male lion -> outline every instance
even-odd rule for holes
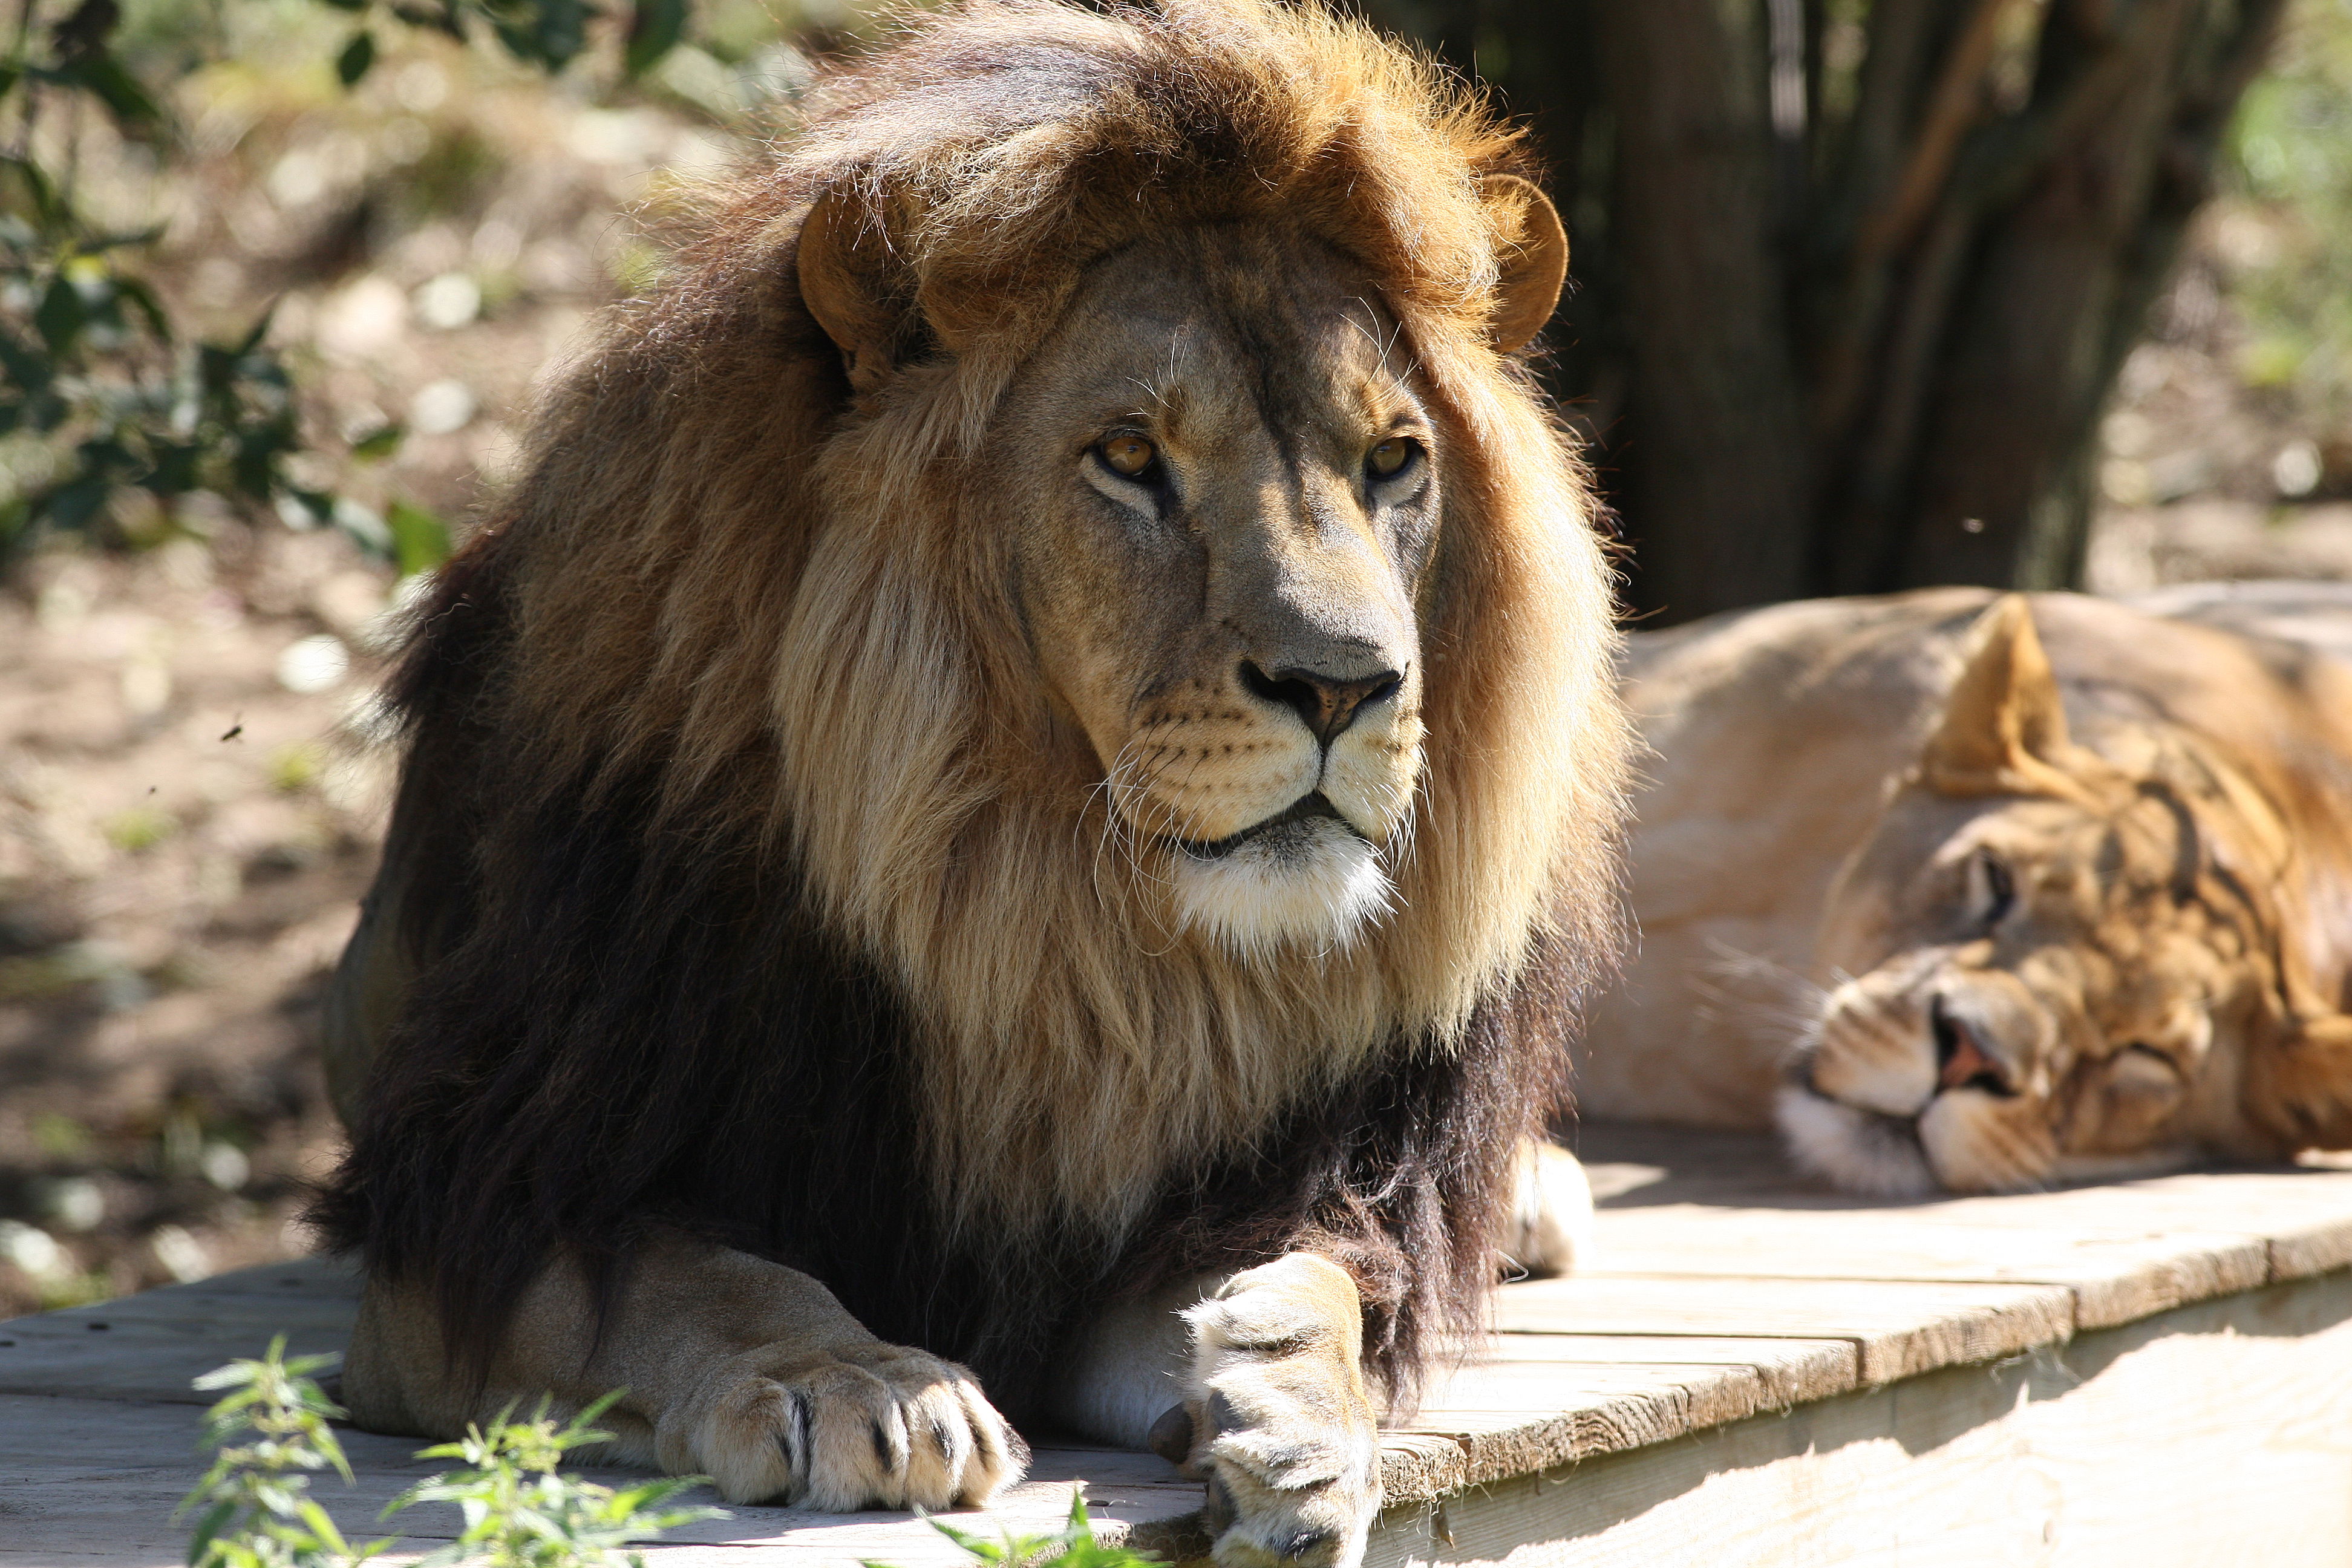
[[[2002,1190],[2175,1163],[2195,1151],[2258,1157],[2352,1141],[2352,678],[2313,630],[2352,632],[2352,595],[2292,589],[2184,601],[2208,626],[2084,597],[1943,589],[1878,600],[1817,601],[1737,614],[1635,640],[1624,692],[1657,753],[1633,846],[1633,896],[1644,942],[1629,984],[1597,1012],[1581,1100],[1588,1112],[1715,1123],[1761,1123],[1772,1104],[1797,1162],[1857,1191]]]
[[[1563,1010],[1609,953],[1622,749],[1608,578],[1572,453],[1515,355],[1554,308],[1566,244],[1516,137],[1456,85],[1349,21],[1260,0],[1176,0],[1152,10],[992,0],[915,23],[887,52],[823,85],[798,136],[738,182],[654,297],[625,309],[541,416],[527,477],[441,575],[387,696],[407,748],[384,863],[337,981],[331,1050],[353,1147],[318,1212],[368,1279],[343,1389],[363,1426],[443,1436],[514,1399],[630,1391],[607,1418],[627,1456],[713,1477],[725,1496],[829,1509],[981,1502],[1023,1465],[1012,1423],[1041,1418],[1133,1446],[1160,1428],[1210,1479],[1221,1561],[1353,1562],[1378,1502],[1373,1389],[1402,1399],[1435,1343],[1475,1321],[1521,1136],[1541,1125]]]

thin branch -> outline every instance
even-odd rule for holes
[[[31,158],[33,135],[37,118],[41,94],[39,86],[29,74],[22,74],[21,68],[29,62],[32,34],[40,0],[20,0],[16,38],[14,54],[20,69],[17,85],[23,95],[16,157],[27,161]]]
[[[1858,265],[1868,266],[1907,246],[1934,206],[1957,158],[1963,138],[1981,116],[1987,76],[1997,51],[2002,25],[2011,10],[2031,0],[1978,0],[1948,52],[1923,121],[1888,197],[1862,226],[1856,250]]]

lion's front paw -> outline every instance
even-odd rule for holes
[[[774,1346],[729,1358],[704,1381],[699,1396],[656,1423],[659,1462],[672,1473],[706,1472],[728,1501],[777,1500],[822,1511],[847,1511],[867,1507],[938,1509],[983,1504],[999,1488],[1019,1478],[1028,1460],[1027,1447],[992,1407],[965,1368],[921,1352],[879,1342],[812,1353],[798,1346]]]
[[[1196,1337],[1193,1466],[1208,1474],[1208,1521],[1217,1534],[1213,1556],[1223,1568],[1355,1568],[1381,1502],[1376,1416],[1360,1376],[1360,1306],[1352,1282],[1339,1268],[1310,1254],[1295,1254],[1231,1279],[1219,1296],[1189,1311]]]

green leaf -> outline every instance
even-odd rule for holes
[[[510,14],[494,18],[494,26],[501,41],[517,58],[554,71],[562,69],[583,47],[585,24],[599,12],[584,0],[522,0]]]
[[[348,89],[367,75],[376,59],[376,43],[372,32],[362,29],[353,35],[337,57],[336,72],[341,84]]]
[[[173,341],[172,324],[159,299],[146,283],[137,279],[118,277],[113,280],[116,293],[137,307],[157,338],[167,343]],[[125,239],[123,243],[142,243],[161,233],[158,229],[136,239]]]
[[[198,1521],[192,1534],[187,1558],[190,1568],[198,1568],[209,1552],[212,1542],[235,1515],[237,1506],[234,1500],[223,1500],[207,1510]]]
[[[424,29],[440,32],[459,42],[467,42],[467,15],[462,6],[446,0],[430,6],[394,0],[391,8],[394,16],[407,25]]]
[[[80,294],[62,274],[53,277],[35,313],[35,324],[53,355],[61,356],[69,352],[88,320],[88,311]]]
[[[58,55],[68,59],[77,59],[102,50],[121,20],[120,0],[80,0],[74,9],[52,26],[52,40]]]
[[[230,353],[232,358],[241,359],[251,354],[260,346],[266,336],[274,316],[277,304],[274,300],[256,321],[246,335]]]
[[[55,375],[55,365],[47,355],[20,342],[11,332],[0,331],[0,372],[5,374],[9,384],[29,395],[38,393],[48,387]]]
[[[163,118],[160,107],[112,54],[99,52],[70,61],[57,70],[57,77],[90,92],[101,100],[126,132],[144,131],[160,125]]]
[[[111,487],[103,477],[88,477],[72,481],[51,492],[40,509],[53,523],[63,530],[75,531],[86,527],[105,501]]]
[[[46,172],[29,159],[19,157],[0,158],[0,165],[12,169],[23,184],[43,231],[53,234],[69,224],[71,216]]]
[[[633,78],[640,75],[662,59],[682,38],[689,9],[689,0],[637,0],[627,37],[625,58],[626,73]]]
[[[383,426],[362,437],[352,445],[351,455],[354,459],[364,462],[379,462],[391,457],[398,450],[404,437],[404,426],[394,421]]]

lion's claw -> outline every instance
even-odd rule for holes
[[[920,1352],[877,1343],[810,1356],[798,1347],[775,1346],[730,1358],[704,1382],[706,1394],[685,1420],[664,1420],[656,1436],[666,1469],[708,1473],[724,1498],[738,1502],[776,1500],[824,1512],[879,1508],[977,1506],[1022,1472],[1029,1458],[1024,1444],[987,1402],[966,1369]]]

